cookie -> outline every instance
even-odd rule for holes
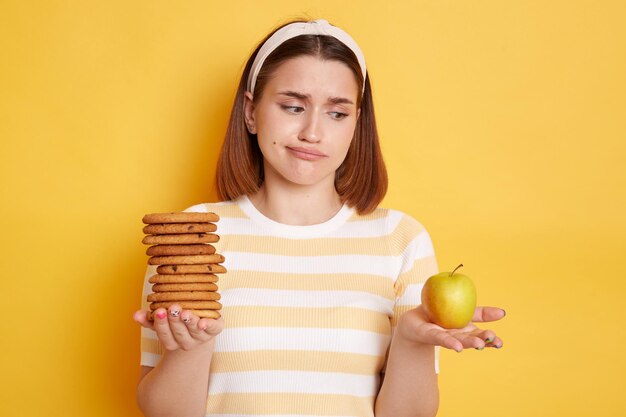
[[[182,309],[203,310],[218,310],[222,308],[222,304],[218,301],[168,301],[164,302],[152,302],[150,305],[150,310],[153,311],[159,308],[163,308],[167,309],[174,304],[178,304]]]
[[[219,241],[219,235],[210,233],[199,233],[195,234],[186,234],[152,235],[145,236],[141,243],[153,245],[163,244],[167,245],[180,244],[214,243]]]
[[[214,254],[210,255],[201,255],[179,256],[157,256],[149,258],[148,263],[150,265],[185,265],[208,264],[216,264],[221,263],[225,260],[223,256],[219,254]]]
[[[211,274],[226,273],[227,271],[225,267],[221,265],[217,264],[204,264],[200,265],[161,265],[157,267],[157,273],[165,275],[180,274],[204,274],[202,273]]]
[[[143,223],[148,224],[179,223],[206,223],[219,221],[219,216],[215,213],[180,212],[175,212],[171,213],[159,213],[147,214],[142,218]]]
[[[220,294],[216,292],[200,291],[188,291],[184,292],[165,292],[161,293],[157,292],[148,295],[147,300],[149,302],[174,301],[215,301],[221,298]]]
[[[149,278],[149,282],[155,284],[172,284],[195,283],[213,283],[218,281],[218,276],[211,274],[187,274],[185,275],[154,275]]]
[[[194,282],[192,283],[166,283],[154,284],[152,287],[153,292],[157,293],[164,292],[176,292],[199,291],[217,291],[218,287],[215,283],[200,283]]]
[[[217,230],[217,226],[212,223],[171,223],[169,224],[149,224],[143,228],[143,233],[148,234],[156,235],[163,234],[174,234],[197,233],[213,232]]]
[[[216,310],[191,310],[191,312],[201,318],[212,318],[216,319],[221,317],[221,314]]]
[[[216,250],[215,247],[209,244],[195,244],[191,245],[160,245],[150,246],[145,253],[150,256],[163,256],[186,255],[209,255],[214,254]]]
[[[211,318],[216,319],[221,317],[220,313],[216,310],[188,310],[190,311],[197,316],[201,318]],[[148,318],[150,320],[154,320],[153,315],[154,311],[151,311]]]

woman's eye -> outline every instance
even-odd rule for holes
[[[298,114],[302,113],[304,111],[304,107],[294,106],[281,105],[281,107],[289,113]]]
[[[330,112],[331,117],[336,120],[341,120],[347,117],[349,115],[344,113],[338,112]]]

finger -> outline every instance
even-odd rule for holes
[[[494,331],[490,330],[484,330],[478,333],[477,337],[481,338],[485,343],[487,345],[493,342],[496,337],[496,335]]]
[[[506,314],[505,310],[496,307],[480,306],[476,307],[472,321],[475,322],[487,322],[496,321],[502,319]]]
[[[168,308],[168,319],[171,330],[174,338],[179,346],[183,349],[188,349],[195,344],[189,331],[186,324],[182,321],[180,316],[183,309],[178,304],[174,304]]]
[[[153,329],[153,322],[148,319],[149,315],[149,312],[144,310],[137,310],[133,315],[133,320],[140,324],[142,326],[146,328]]]
[[[497,349],[498,349],[502,348],[503,344],[503,342],[499,337],[495,337],[494,340],[486,345],[488,347],[493,347]]]
[[[461,343],[465,349],[473,348],[475,349],[482,350],[485,346],[485,341],[479,337],[475,335],[463,333],[458,333],[454,335]]]
[[[174,337],[172,333],[168,319],[167,311],[163,308],[160,308],[154,311],[154,330],[156,331],[158,339],[166,350],[175,350],[179,348],[179,346]]]
[[[463,350],[463,346],[461,342],[455,337],[447,332],[437,329],[433,329],[428,332],[429,334],[430,332],[429,339],[433,340],[435,345],[437,345],[460,352]]]
[[[199,328],[198,323],[201,319],[199,317],[188,310],[184,310],[181,314],[181,319],[186,326],[192,338],[202,341],[208,340],[208,335],[204,330]]]
[[[212,337],[216,336],[218,334],[222,331],[224,325],[222,317],[217,319],[207,318],[203,318],[199,320],[198,324],[198,328],[204,332]]]

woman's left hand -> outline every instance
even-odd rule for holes
[[[462,329],[445,329],[431,322],[421,305],[414,309],[407,312],[400,317],[397,329],[398,335],[407,341],[427,345],[437,345],[460,352],[464,349],[472,348],[481,350],[485,347],[501,348],[503,344],[502,340],[492,331],[478,328],[474,322],[490,322],[502,319],[506,314],[504,310],[494,307],[476,307],[472,322]]]

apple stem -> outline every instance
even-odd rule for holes
[[[459,264],[450,274],[449,276],[452,277],[453,274],[461,267],[463,267],[463,264]]]

